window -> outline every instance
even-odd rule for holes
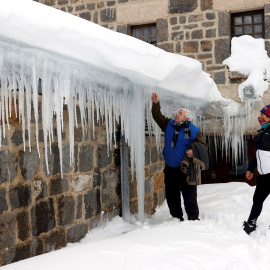
[[[246,35],[250,35],[254,37],[255,38],[264,38],[264,11],[262,10],[256,10],[258,11],[254,11],[239,13],[232,14],[232,37],[237,36]]]
[[[131,36],[132,36],[139,39],[151,44],[155,46],[157,46],[157,33],[156,24],[149,24],[147,25],[131,26]]]

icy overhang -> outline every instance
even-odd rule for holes
[[[187,57],[166,52],[158,48],[132,37],[112,31],[80,18],[30,0],[1,0],[2,6],[0,13],[0,25],[1,33],[0,40],[9,44],[25,44],[26,49],[36,48],[36,50],[51,52],[60,55],[64,58],[75,60],[78,68],[81,64],[81,69],[84,70],[85,66],[89,66],[91,70],[95,69],[101,73],[108,74],[118,74],[120,77],[125,78],[135,84],[159,88],[166,90],[175,92],[187,98],[192,98],[200,100],[202,106],[204,102],[220,101],[224,100],[210,76],[202,71],[201,62]],[[55,62],[53,67],[61,69],[61,63]],[[66,70],[73,68],[68,61],[65,65]]]

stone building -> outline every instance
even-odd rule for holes
[[[52,154],[49,159],[50,172],[48,175],[44,161],[44,144],[40,137],[40,160],[35,149],[23,151],[23,144],[20,125],[17,119],[12,119],[11,128],[2,144],[0,155],[1,168],[0,175],[0,266],[51,251],[63,247],[69,242],[79,241],[89,230],[121,213],[119,139],[116,148],[107,156],[105,124],[101,126],[96,124],[95,135],[82,136],[80,124],[75,131],[75,158],[71,168],[69,165],[68,150],[69,134],[62,134],[64,157],[63,164],[64,176],[60,176],[59,154],[57,144],[52,145]],[[169,52],[180,54],[196,59],[201,62],[204,70],[212,76],[223,96],[239,102],[238,85],[246,78],[242,75],[230,72],[227,66],[221,63],[230,55],[231,38],[245,33],[251,35],[265,38],[266,49],[270,56],[270,3],[265,0],[230,0],[225,2],[218,0],[110,0],[106,1],[86,0],[36,0],[36,1],[75,15],[118,32],[139,38]],[[164,201],[163,162],[152,140],[146,136],[145,167],[145,212],[149,214]],[[243,175],[237,176],[230,163],[219,154],[210,171],[201,178],[204,183],[243,180]],[[137,212],[136,181],[130,181],[130,204],[132,214]],[[247,143],[247,160],[254,154],[253,140],[249,139]],[[263,98],[264,103],[270,103],[270,96],[268,90]],[[245,20],[252,22],[245,24]],[[33,122],[31,128],[35,128]]]

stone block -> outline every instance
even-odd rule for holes
[[[158,48],[163,49],[165,51],[169,52],[173,52],[173,44],[171,43],[164,43],[162,44],[158,44]]]
[[[200,15],[190,15],[188,18],[188,22],[193,23],[191,22],[196,22],[203,21],[204,17],[203,18],[203,14],[198,14]]]
[[[31,257],[31,249],[30,245],[26,244],[22,244],[24,245],[16,246],[18,247],[14,248],[7,250],[5,254],[4,253],[5,260],[5,264],[8,264],[20,261]]]
[[[37,200],[45,198],[47,195],[47,182],[43,181],[39,179],[38,179],[36,180],[35,180],[33,185],[34,187],[34,193],[36,200],[37,202]]]
[[[202,39],[203,37],[203,30],[194,30],[196,31],[192,31],[191,35],[192,39]]]
[[[83,238],[84,238],[86,234],[88,231],[88,225],[86,224],[79,224],[67,230],[67,242],[72,243],[78,242]]]
[[[205,37],[208,38],[215,38],[216,36],[216,29],[208,29],[207,28]]]
[[[34,239],[32,243],[32,250],[33,256],[37,256],[43,254],[44,252],[43,247],[43,243],[41,239]]]
[[[219,40],[215,40],[215,59],[217,64],[222,64],[223,60],[224,60],[230,56],[230,40],[228,39],[217,39]]]
[[[125,3],[129,1],[130,0],[118,0],[118,3]]]
[[[16,217],[17,229],[18,237],[21,241],[25,241],[29,236],[30,228],[29,220],[29,216],[28,212],[20,212],[22,213],[18,213]]]
[[[101,210],[100,191],[101,190],[97,189],[95,190],[91,190],[87,192],[84,196],[85,210],[85,219],[89,219],[93,217],[94,216],[99,214]]]
[[[103,208],[107,209],[111,208],[115,208],[119,207],[120,203],[121,190],[120,183],[120,178],[119,171],[114,169],[108,169],[103,173],[101,189],[101,195]]]
[[[208,40],[205,40],[200,42],[201,50],[201,51],[205,52],[209,52],[212,51],[212,42]]]
[[[8,207],[6,197],[6,191],[3,187],[3,189],[0,189],[0,215],[4,213],[3,212],[8,210]]]
[[[97,24],[98,24],[98,15],[99,15],[97,11],[94,13],[93,20],[93,22]]]
[[[116,9],[114,8],[105,8],[107,9],[102,9],[100,12],[100,18],[101,22],[109,23],[110,22],[115,22],[116,20]]]
[[[27,206],[31,204],[31,186],[17,186],[15,187],[11,187],[9,190],[9,194],[10,202],[12,210]]]
[[[81,11],[85,9],[85,5],[79,5],[75,7],[75,11],[78,12],[76,11]]]
[[[12,135],[11,138],[11,142],[17,146],[21,145],[23,142],[23,134],[22,129],[15,129],[15,130]],[[29,131],[25,130],[25,143],[28,139],[28,132]]]
[[[87,10],[95,10],[95,3],[91,3],[89,4],[86,5]]]
[[[74,198],[71,196],[62,196],[57,200],[58,206],[58,211],[59,217],[58,224],[61,225],[66,225],[70,224],[74,221],[75,211],[75,205]]]
[[[58,0],[57,3],[58,1],[58,5],[64,5],[68,4],[68,0]]]
[[[206,28],[213,27],[214,26],[214,22],[212,20],[211,22],[209,21],[207,22],[202,22],[201,26],[202,24],[202,27]]]
[[[3,150],[1,151],[0,152],[0,169],[1,167],[0,174],[0,184],[8,181],[12,181],[17,175],[17,161],[16,156],[11,153],[7,150]]]
[[[101,176],[99,172],[95,171],[93,173],[93,188],[95,188],[101,185]]]
[[[264,7],[264,12],[265,14],[270,13],[270,4],[265,4]]]
[[[151,152],[151,162],[154,163],[158,161],[158,152],[156,147],[152,147]]]
[[[173,32],[172,35],[172,40],[183,40],[184,38],[184,31],[176,31],[178,32]]]
[[[215,13],[206,13],[206,19],[210,20],[214,20],[216,17]]]
[[[185,53],[197,53],[198,51],[198,42],[196,41],[186,41],[188,42],[184,42],[183,47],[184,54]]]
[[[150,163],[150,155],[149,146],[145,146],[145,166],[148,166]]]
[[[107,4],[107,6],[114,6],[115,5],[115,1],[108,1]]]
[[[186,16],[180,16],[179,19],[179,23],[181,24],[185,24],[186,22]]]
[[[51,251],[57,250],[61,248],[66,246],[66,236],[64,228],[59,230],[55,231],[50,234],[51,235],[46,236],[44,240],[45,246],[45,253],[47,253]]]
[[[177,31],[181,29],[181,26],[177,25],[179,26],[172,27],[172,31]]]
[[[112,161],[112,154],[113,153],[109,152],[109,157],[108,154],[107,149],[107,145],[99,145],[98,147],[97,154],[97,158],[98,168],[104,168],[108,166],[109,165],[111,165]]]
[[[225,72],[223,71],[219,72],[216,72],[214,75],[214,80],[216,84],[225,84],[226,81]]]
[[[75,173],[78,172],[78,145],[75,145],[74,148],[74,171]]]
[[[50,154],[50,150],[49,147],[47,148],[48,160],[48,165],[49,173],[47,170],[45,155],[45,150],[43,150],[43,170],[46,175],[52,175],[61,174],[60,159],[59,149],[57,144],[53,144],[55,145],[52,145],[52,154]],[[73,169],[70,165],[70,159],[69,154],[70,152],[69,145],[63,145],[62,148],[62,167],[63,173],[68,173]]]
[[[265,39],[270,39],[270,15],[265,15]]]
[[[208,10],[212,10],[213,8],[213,0],[201,0],[201,10],[203,11]]]
[[[21,173],[24,180],[31,180],[37,173],[39,169],[40,163],[40,159],[36,148],[33,148],[30,153],[27,149],[26,152],[22,151],[21,150],[19,154],[20,156],[19,162],[20,164]]]
[[[80,147],[79,156],[79,171],[82,172],[87,172],[92,170],[93,168],[93,155],[94,147],[89,145],[84,145]]]
[[[76,175],[78,176],[73,176],[72,179],[71,184],[72,190],[76,192],[80,192],[90,187],[91,177],[91,175]]]
[[[69,187],[68,180],[69,179],[63,178],[58,177],[58,178],[51,179],[49,186],[50,195],[52,196],[54,195],[58,195],[63,193],[67,191],[68,191]]]
[[[48,6],[54,6],[55,4],[55,0],[47,0],[43,2],[45,3],[44,4]]]
[[[150,214],[154,213],[153,212],[153,201],[152,196],[149,196],[145,198],[145,213]]]
[[[157,19],[156,23],[157,29],[157,41],[158,43],[166,41],[168,41],[168,23],[167,19]]]
[[[186,25],[185,24],[184,29],[193,29],[198,27],[198,24],[188,24],[190,25]]]
[[[128,26],[126,25],[117,25],[116,31],[123,34],[128,34]]]
[[[265,39],[265,49],[267,52],[268,57],[270,57],[270,41],[266,41]]]
[[[14,216],[10,214],[11,215],[1,215],[0,218],[0,250],[2,249],[11,247],[14,244],[16,232],[15,231],[15,218]]]
[[[83,204],[82,199],[82,195],[79,195],[77,198],[77,208],[76,215],[76,219],[81,219],[82,215],[82,202]]]
[[[33,237],[38,236],[42,233],[44,233],[48,232],[54,228],[55,228],[55,213],[53,203],[53,199],[51,198],[47,201],[43,201],[35,205],[31,210],[31,221],[32,233]]]
[[[228,36],[230,37],[231,36],[230,19],[230,13],[228,12],[220,12],[222,11],[218,12],[218,31],[219,37]]]
[[[73,7],[69,6],[70,7],[67,7],[68,12],[71,13],[73,11]]]
[[[198,6],[198,1],[196,0],[180,0],[182,1],[176,0],[169,0],[169,13],[184,13],[193,12]]]
[[[105,5],[103,1],[102,1],[98,3],[97,4],[97,8],[100,9],[104,7]]]
[[[80,17],[86,20],[91,21],[91,13],[89,12],[82,12],[84,13],[80,13],[79,16]]]
[[[181,53],[181,44],[178,42],[176,45],[175,49],[175,53]]]
[[[205,59],[212,58],[212,54],[210,53],[206,54],[199,54],[197,55],[197,59],[202,60],[200,59]]]
[[[154,177],[149,177],[145,179],[145,195],[148,194],[153,193],[154,189]]]
[[[171,18],[170,19],[170,24],[172,25],[176,25],[177,23],[177,17],[173,17]]]

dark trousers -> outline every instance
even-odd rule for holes
[[[253,203],[250,215],[248,219],[249,224],[252,221],[256,221],[259,216],[261,213],[263,207],[263,203],[270,193],[270,174],[267,174],[263,175],[259,175],[258,179],[257,184],[253,198]]]
[[[199,214],[199,210],[197,202],[197,185],[188,185],[186,182],[186,176],[182,171],[181,173],[180,167],[170,167],[166,165],[164,170],[165,178],[165,189],[167,202],[170,212],[172,216],[180,219],[181,221],[183,218],[183,212],[181,206],[181,197],[180,193],[181,191],[184,201],[184,206],[189,220],[194,220],[198,219]]]

